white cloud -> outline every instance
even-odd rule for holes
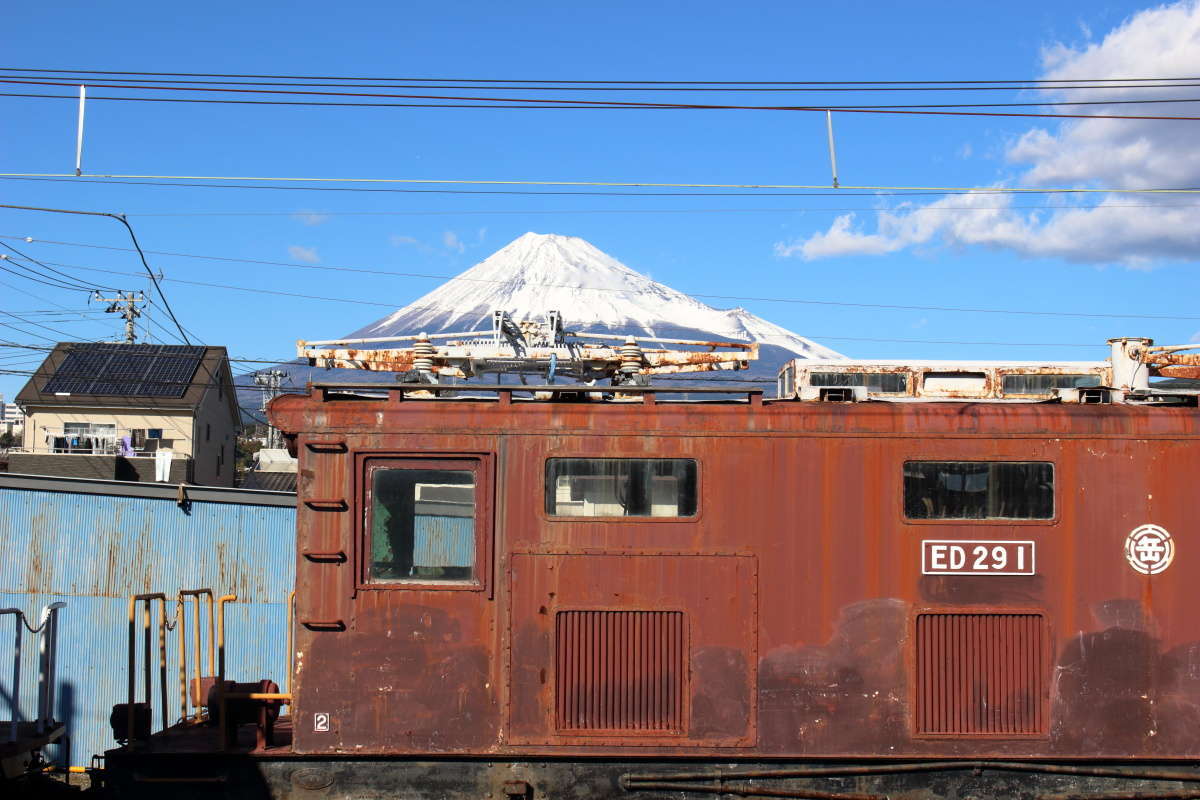
[[[851,213],[838,216],[827,232],[814,234],[806,240],[788,243],[778,242],[775,246],[775,254],[782,257],[800,256],[806,260],[810,260],[854,254],[865,254],[878,255],[901,249],[906,243],[897,239],[891,239],[879,234],[866,234],[852,229],[855,215]]]
[[[1031,204],[1031,200],[1016,202],[1008,195],[951,196],[923,206],[902,206],[876,213],[875,230],[856,225],[852,215],[838,216],[828,229],[796,241],[776,243],[776,254],[809,260],[850,255],[880,255],[919,245],[983,246],[1031,257],[1054,257],[1085,263],[1116,263],[1143,269],[1159,261],[1195,259],[1200,255],[1200,212],[1190,197],[1101,193],[1066,199],[1060,209],[1029,211],[1015,206]],[[1004,157],[1020,170],[1014,184],[1020,187],[1107,187],[1130,189],[1200,186],[1200,132],[1195,123],[1182,121],[1089,119],[1066,121],[1053,128],[1033,127],[1011,142]],[[1139,12],[1098,41],[1075,47],[1057,43],[1043,50],[1043,79],[1054,80],[1189,76],[1200,70],[1200,0],[1190,0]],[[1048,100],[1097,101],[1109,102],[1132,99],[1174,100],[1195,95],[1194,88],[1088,89],[1046,94]],[[1079,107],[1096,113],[1194,116],[1195,105],[1167,102],[1144,106],[1108,105]]]
[[[444,246],[448,249],[462,254],[465,250],[465,245],[454,231],[445,231],[442,235],[442,239]]]
[[[288,253],[293,259],[310,263],[316,263],[320,261],[316,248],[294,245],[288,246]]]
[[[301,222],[307,226],[315,226],[323,224],[329,220],[329,215],[317,212],[307,211],[302,211],[293,215],[293,218]]]
[[[419,244],[419,241],[413,237],[405,235],[392,235],[390,238],[390,243],[394,246],[415,245]]]

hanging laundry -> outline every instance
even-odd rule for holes
[[[170,479],[170,471],[173,451],[168,449],[163,449],[155,451],[155,480],[161,482],[168,482]]]

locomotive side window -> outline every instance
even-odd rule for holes
[[[865,386],[871,393],[904,394],[907,390],[907,374],[898,372],[894,373],[855,373],[831,372],[825,373],[815,372],[810,374],[810,382],[811,386],[825,387]]]
[[[579,517],[694,517],[697,509],[697,463],[690,459],[624,459],[550,458],[546,464],[545,508],[548,515]]]
[[[975,462],[953,461],[911,461],[904,464],[904,501],[906,518],[914,519],[1052,519],[1054,514],[1054,485],[1053,464],[1046,462]]]
[[[1054,389],[1096,387],[1101,386],[1101,376],[1096,374],[1006,374],[1003,378],[1003,394],[1017,394],[1050,395]]]
[[[477,523],[476,472],[469,463],[460,468],[399,467],[385,462],[368,467],[367,578],[371,583],[412,582],[461,582],[476,580]]]

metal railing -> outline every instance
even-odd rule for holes
[[[138,737],[135,722],[138,689],[138,650],[142,650],[141,681],[145,705],[153,712],[153,662],[152,655],[153,603],[158,602],[158,651],[159,694],[161,709],[161,731],[172,726],[168,714],[168,667],[167,634],[174,630],[177,639],[179,716],[177,722],[194,724],[205,721],[203,710],[209,705],[204,686],[206,679],[214,680],[222,713],[226,700],[260,699],[258,695],[226,694],[226,641],[225,606],[237,600],[237,595],[229,594],[217,598],[210,588],[181,589],[173,599],[174,619],[167,617],[169,598],[163,593],[138,594],[130,597],[128,621],[128,687],[126,732],[131,742]],[[294,665],[292,650],[292,626],[294,619],[294,591],[288,594],[286,605],[288,686]],[[269,699],[289,703],[290,693],[273,694]],[[189,683],[188,642],[190,638],[192,655],[191,676]],[[193,608],[190,636],[187,608],[190,599]],[[139,631],[137,610],[142,604],[140,635],[142,646],[138,647]],[[207,637],[202,636],[201,627],[208,627]],[[208,675],[203,675],[206,664]]]
[[[14,617],[15,628],[11,694],[8,700],[10,715],[8,742],[17,741],[20,722],[24,721],[20,698],[20,687],[23,633],[26,629],[32,634],[39,636],[39,655],[37,708],[34,731],[39,735],[47,731],[53,721],[56,686],[58,611],[67,605],[64,601],[49,603],[42,610],[38,626],[32,626],[23,612],[15,608],[0,608],[0,616],[10,615]]]

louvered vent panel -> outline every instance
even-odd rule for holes
[[[580,611],[559,611],[556,616],[556,720],[559,730],[613,730],[659,732],[681,732],[686,663],[684,613],[676,611]]]
[[[1033,735],[1045,732],[1045,723],[1042,699],[1045,679],[1043,616],[1036,614],[925,614],[917,617],[916,632],[917,669],[916,716],[918,733],[938,735]]]

